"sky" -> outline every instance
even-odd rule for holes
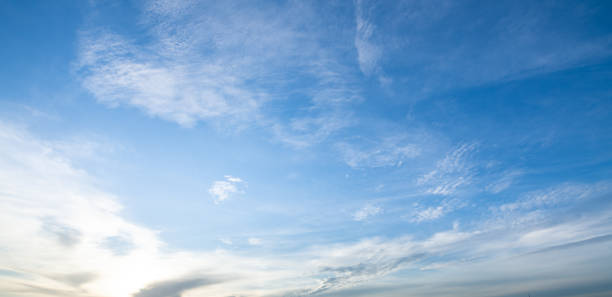
[[[376,296],[610,297],[612,293],[612,2],[606,1],[469,1],[420,0],[396,1],[250,1],[93,0],[87,1],[0,1],[0,277],[0,290],[5,297],[227,297]]]

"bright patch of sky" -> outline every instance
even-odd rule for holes
[[[102,297],[291,296],[608,296],[612,295],[612,55],[612,4],[601,1],[237,1],[110,0],[106,1],[45,2],[7,1],[0,3],[0,182],[0,292],[5,296],[98,296]]]

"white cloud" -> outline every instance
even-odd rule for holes
[[[279,278],[294,274],[285,270],[280,275],[276,269],[251,273],[261,269],[263,264],[278,267],[286,266],[272,259],[267,260],[243,258],[221,250],[204,252],[168,251],[165,244],[158,238],[158,231],[137,225],[123,218],[120,212],[122,207],[117,198],[99,188],[96,181],[85,172],[73,166],[70,156],[56,149],[51,141],[41,141],[24,130],[0,123],[0,214],[0,267],[14,271],[17,276],[11,277],[0,276],[0,291],[8,295],[49,296],[78,296],[87,295],[127,297],[156,282],[181,278],[192,275],[198,271],[206,271],[215,276],[223,275],[224,279],[240,274],[256,276],[250,280],[279,282]],[[234,283],[229,287],[197,287],[201,294],[209,296],[225,296],[249,292],[241,279],[229,279]],[[236,177],[226,177],[236,182]]]
[[[234,130],[257,125],[269,129],[277,139],[292,146],[303,147],[318,143],[352,122],[345,117],[347,105],[361,100],[359,85],[354,83],[349,69],[338,62],[330,47],[320,45],[317,33],[329,33],[326,26],[319,28],[312,25],[320,16],[305,3],[294,3],[282,7],[283,13],[279,14],[277,8],[254,5],[249,7],[222,3],[207,5],[191,1],[178,4],[167,1],[149,1],[136,23],[150,37],[144,42],[93,27],[81,33],[78,61],[75,68],[83,86],[93,94],[98,101],[112,107],[123,106],[135,107],[151,116],[174,122],[185,127],[192,127],[202,120],[222,129]],[[286,99],[296,97],[310,99],[303,107],[309,112],[290,116],[264,108],[269,103],[273,102],[277,111],[277,105],[292,104]],[[312,81],[310,85],[295,86],[295,73],[300,73],[305,81]],[[316,31],[306,35],[301,31],[306,26]]]
[[[227,181],[234,183],[239,183],[243,182],[243,180],[239,178],[228,175],[223,176],[227,179]]]
[[[505,172],[502,177],[486,186],[486,190],[494,194],[500,193],[510,187],[514,180],[521,175],[522,175],[522,172],[518,170],[512,170],[514,171]]]
[[[243,186],[244,182],[242,179],[228,175],[225,175],[225,180],[219,181],[215,181],[208,190],[210,194],[215,198],[214,202],[217,204],[229,198],[233,194],[244,193]]]
[[[50,275],[69,274],[83,271],[95,273],[95,277],[81,285],[102,295],[123,296],[145,284],[147,279],[159,277],[172,272],[146,270],[145,261],[158,262],[153,258],[162,244],[154,231],[136,225],[123,219],[118,215],[121,208],[115,197],[96,188],[93,179],[84,172],[73,167],[68,158],[46,142],[38,140],[21,130],[0,123],[0,186],[3,190],[0,195],[1,205],[0,231],[3,235],[0,239],[1,244],[4,248],[0,250],[0,266],[11,267],[28,275],[26,279],[19,279],[18,290],[24,290],[29,284],[44,288],[54,288],[64,290],[66,295],[76,294],[76,289],[57,284]],[[105,238],[128,237],[133,245],[129,250],[127,259],[118,256],[104,244]],[[19,231],[9,227],[20,225]],[[124,268],[116,270],[120,266]]]
[[[539,190],[531,192],[525,194],[514,202],[504,204],[499,207],[499,210],[503,212],[531,210],[535,208],[548,207],[552,207],[570,202],[598,195],[609,192],[612,187],[609,182],[601,182],[593,185],[579,184],[566,184],[555,186],[545,190]]]
[[[98,100],[111,106],[127,104],[144,110],[147,114],[175,122],[183,126],[193,126],[199,120],[224,117],[235,120],[251,116],[258,108],[259,94],[248,91],[241,86],[243,79],[226,71],[219,64],[206,63],[200,59],[189,61],[178,61],[174,59],[161,59],[160,55],[151,54],[146,48],[139,47],[119,36],[109,33],[90,33],[83,34],[81,51],[80,72],[84,74],[82,83]]]
[[[421,149],[413,138],[415,137],[408,137],[404,135],[395,135],[397,136],[384,137],[371,141],[364,139],[360,139],[359,144],[353,144],[345,142],[339,143],[336,146],[342,155],[346,164],[353,168],[376,167],[401,166],[407,160],[415,158],[421,154]],[[423,143],[422,138],[419,144]]]
[[[521,271],[536,267],[550,267],[543,270],[548,278],[568,280],[563,266],[576,257],[556,257],[558,266],[542,266],[542,258],[558,250],[556,246],[612,233],[609,223],[611,212],[604,207],[598,214],[589,216],[554,217],[564,221],[524,221],[517,225],[506,223],[481,226],[475,230],[461,230],[457,224],[449,230],[441,230],[423,239],[404,236],[393,238],[366,238],[356,242],[307,246],[301,250],[250,257],[236,255],[223,250],[191,252],[170,247],[160,240],[158,231],[134,224],[121,216],[121,205],[116,197],[102,190],[87,173],[74,167],[69,156],[55,150],[49,141],[41,141],[24,131],[0,123],[0,247],[0,268],[13,271],[14,275],[0,275],[0,290],[8,295],[49,296],[78,296],[87,295],[124,297],[149,294],[173,287],[176,292],[203,296],[272,295],[286,296],[294,292],[311,293],[332,291],[372,282],[400,270],[439,267],[444,271],[415,276],[421,284],[434,283],[448,290],[447,284],[433,281],[439,276],[447,279],[458,266],[463,273],[470,272],[472,280],[482,275],[484,267],[494,268],[509,255],[540,251],[537,257],[521,263]],[[609,248],[583,243],[569,246],[585,259],[579,268],[585,271],[600,271],[596,259],[610,257]],[[578,191],[582,197],[575,202],[609,193],[608,183],[591,185],[590,191]],[[518,275],[505,267],[495,275],[485,275],[490,279],[502,280]],[[438,255],[452,255],[457,261],[446,261],[440,266]],[[248,244],[262,244],[261,238],[250,237]],[[120,252],[113,249],[113,243],[126,243]],[[224,181],[241,183],[237,177],[227,176]],[[434,290],[428,296],[444,296]],[[408,284],[413,279],[405,279],[398,284]],[[572,189],[556,193],[574,193]],[[254,290],[252,283],[261,284]],[[209,275],[197,273],[204,271]]]
[[[419,211],[416,215],[414,219],[415,222],[419,222],[433,220],[441,217],[444,213],[444,209],[441,205],[436,207],[430,207],[421,211]]]
[[[449,213],[461,208],[465,206],[465,203],[460,201],[456,199],[448,199],[441,202],[440,205],[425,208],[421,208],[417,206],[415,211],[412,217],[411,221],[418,223],[426,221],[430,221],[438,219],[444,216]]]
[[[442,195],[449,195],[454,193],[459,187],[467,185],[471,183],[474,174],[473,169],[474,166],[467,160],[471,153],[476,150],[476,144],[462,144],[450,152],[442,159],[437,162],[435,169],[417,179],[417,184],[426,187],[426,192],[431,194]]]
[[[365,220],[370,217],[376,216],[382,212],[382,208],[377,206],[371,205],[368,204],[353,214],[353,219],[356,221],[361,221]]]
[[[546,282],[540,282],[554,274],[561,279],[573,279],[572,274],[566,274],[557,268],[569,265],[580,265],[588,272],[590,266],[595,269],[603,269],[604,264],[596,268],[586,263],[582,257],[596,259],[611,253],[606,247],[609,243],[611,229],[608,223],[611,217],[609,212],[603,211],[597,215],[588,218],[578,217],[564,218],[564,222],[545,220],[499,223],[492,225],[477,223],[476,229],[469,231],[462,230],[457,222],[453,223],[452,229],[437,232],[420,241],[407,236],[392,239],[374,238],[365,239],[355,243],[335,245],[331,247],[319,247],[316,252],[320,257],[315,261],[320,267],[320,284],[309,292],[313,294],[359,286],[366,282],[377,283],[376,280],[396,271],[412,269],[434,269],[433,274],[414,274],[418,281],[408,283],[421,285],[427,283],[434,287],[424,288],[425,295],[444,296],[448,291],[445,281],[462,275],[470,270],[470,277],[462,279],[466,284],[481,278],[490,282],[492,279],[505,280],[524,275],[524,271],[529,267],[547,267],[539,270],[543,274],[535,277],[534,287],[542,288]],[[520,268],[515,271],[499,270],[495,268],[508,261],[509,255],[512,260],[521,262]],[[571,247],[578,250],[567,251],[573,256],[558,259],[558,252]],[[543,265],[546,261],[544,257],[566,262],[557,266]],[[499,287],[486,285],[490,290],[512,292],[508,286]],[[582,248],[591,250],[593,254],[574,255]],[[441,260],[437,256],[453,254],[452,260]],[[406,283],[390,276],[397,284]],[[435,214],[437,207],[433,207],[431,214]],[[528,256],[534,252],[539,254],[533,257]],[[483,284],[479,283],[477,288],[482,288]],[[446,288],[438,291],[434,288]],[[593,241],[593,247],[588,246]],[[581,259],[574,263],[577,257]]]
[[[357,51],[359,66],[362,72],[366,75],[370,75],[379,70],[378,62],[382,55],[382,49],[371,40],[372,35],[374,34],[375,26],[368,19],[368,8],[365,7],[362,0],[355,1],[355,14],[356,30],[354,43]]]
[[[275,137],[282,142],[296,148],[305,148],[320,143],[336,132],[354,124],[355,121],[350,114],[345,114],[341,115],[337,113],[323,113],[323,114],[293,118],[288,125],[277,123],[272,126]]]

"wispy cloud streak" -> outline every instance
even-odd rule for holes
[[[203,121],[219,127],[234,127],[243,128],[253,124],[269,128],[274,137],[290,146],[303,147],[318,143],[332,134],[350,124],[343,106],[361,101],[358,86],[336,53],[321,45],[319,28],[311,22],[316,19],[312,8],[299,3],[266,7],[247,6],[236,9],[234,5],[186,2],[179,5],[164,1],[149,1],[142,7],[140,24],[150,37],[147,41],[137,41],[126,34],[119,34],[93,26],[81,33],[79,58],[76,69],[84,87],[101,102],[113,107],[124,105],[135,107],[154,117],[158,117],[189,128]],[[267,106],[292,105],[296,103],[308,112],[288,117]],[[299,31],[306,24],[313,27],[312,35]],[[296,80],[296,75],[302,81],[313,82],[306,86]],[[283,10],[284,14],[278,14],[276,10]],[[197,15],[192,11],[204,11]]]
[[[370,75],[379,70],[378,64],[382,54],[382,49],[371,40],[375,30],[375,25],[371,23],[368,16],[370,11],[370,9],[365,5],[363,0],[357,0],[355,3],[355,20],[356,24],[355,43],[355,47],[357,51],[358,62],[361,70],[365,75]]]
[[[449,153],[443,158],[436,163],[435,169],[423,175],[417,180],[417,184],[428,187],[425,192],[438,195],[449,195],[455,192],[459,187],[470,184],[474,175],[473,166],[467,159],[477,148],[476,144],[462,144]]]

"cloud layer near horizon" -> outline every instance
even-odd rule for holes
[[[229,294],[265,296],[322,294],[326,292],[377,284],[390,274],[395,278],[412,271],[430,271],[407,279],[399,278],[396,285],[400,287],[418,283],[422,287],[401,292],[405,296],[424,294],[443,296],[444,291],[463,281],[474,284],[457,291],[457,297],[493,289],[498,295],[518,293],[517,289],[499,282],[510,282],[518,275],[532,278],[532,290],[547,290],[570,283],[582,284],[606,279],[611,273],[605,264],[588,264],[591,260],[609,256],[610,221],[609,202],[600,211],[584,216],[561,216],[566,209],[609,197],[612,187],[609,181],[592,184],[569,184],[526,194],[514,204],[503,204],[488,218],[467,229],[456,224],[449,229],[421,239],[404,236],[395,239],[369,238],[353,243],[305,246],[300,251],[252,257],[219,250],[209,252],[167,251],[155,231],[132,223],[121,216],[121,207],[116,197],[100,190],[93,179],[84,171],[74,168],[69,157],[54,149],[53,142],[40,140],[24,130],[3,123],[0,127],[2,194],[2,251],[2,291],[15,296],[25,293],[35,296],[81,296],[90,294],[106,296],[225,296]],[[130,243],[130,248],[122,253],[115,253],[104,241],[117,236]],[[360,221],[381,211],[371,207],[355,215]],[[544,204],[554,206],[545,211],[536,207]],[[542,265],[551,257],[557,259],[549,265]],[[254,292],[252,286],[254,282],[261,284]],[[465,279],[466,271],[472,271],[469,280]],[[381,293],[381,296],[395,296],[396,293]],[[555,278],[544,285],[540,280]],[[572,270],[561,269],[571,264]],[[570,252],[572,257],[560,256]]]

